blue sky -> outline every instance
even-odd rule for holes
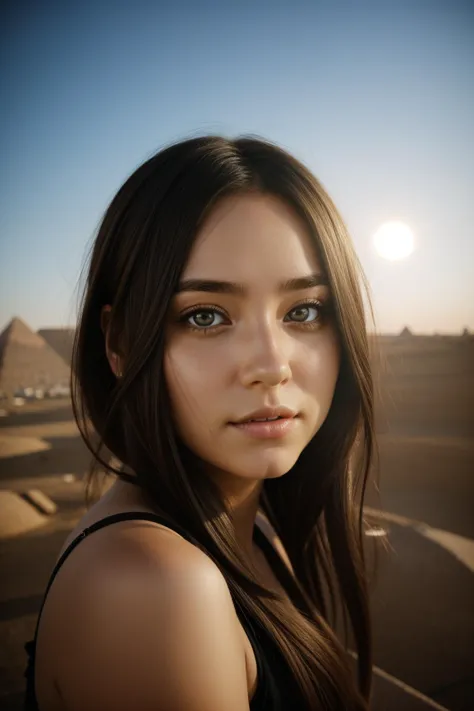
[[[458,332],[465,326],[474,329],[474,40],[474,4],[467,2],[428,0],[361,2],[300,1],[180,2],[54,2],[12,2],[1,31],[2,65],[0,133],[2,144],[2,167],[0,171],[0,331],[13,315],[20,315],[33,329],[75,323],[77,284],[82,264],[106,206],[123,181],[138,164],[168,142],[200,133],[258,134],[280,143],[308,164],[333,197],[349,227],[372,288],[378,330],[395,333],[407,324],[416,332]],[[372,236],[383,221],[403,219],[415,232],[416,250],[410,258],[396,263],[383,260],[373,251]]]

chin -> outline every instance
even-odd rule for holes
[[[242,461],[242,463],[235,460],[234,459],[232,469],[237,476],[247,479],[261,480],[278,478],[284,476],[295,464],[299,456],[290,456],[289,453],[280,452],[275,453],[271,456],[255,456],[248,462]]]

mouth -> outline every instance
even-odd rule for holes
[[[236,425],[247,424],[250,422],[273,422],[283,420],[294,419],[298,414],[291,408],[281,405],[279,406],[272,407],[270,406],[264,407],[249,413],[243,417],[230,423]]]
[[[278,416],[271,418],[252,418],[240,422],[232,423],[228,423],[236,430],[248,436],[260,439],[276,439],[284,437],[293,431],[299,418],[297,414],[292,416]]]
[[[284,419],[291,419],[290,417],[278,416],[274,417],[264,418],[251,418],[235,422],[229,423],[236,425],[247,424],[255,422],[273,422]]]

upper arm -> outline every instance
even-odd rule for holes
[[[239,632],[237,618],[226,582],[214,564],[200,551],[194,549],[157,567],[154,560],[102,571],[88,587],[79,605],[78,622],[67,661],[62,668],[59,684],[67,705],[70,710],[133,711],[245,711],[249,710],[244,649]]]

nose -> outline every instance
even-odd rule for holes
[[[286,383],[291,377],[291,371],[289,353],[284,334],[276,334],[267,326],[257,328],[243,347],[243,355],[240,366],[240,378],[243,385],[247,388],[261,384],[265,387],[275,387]]]

